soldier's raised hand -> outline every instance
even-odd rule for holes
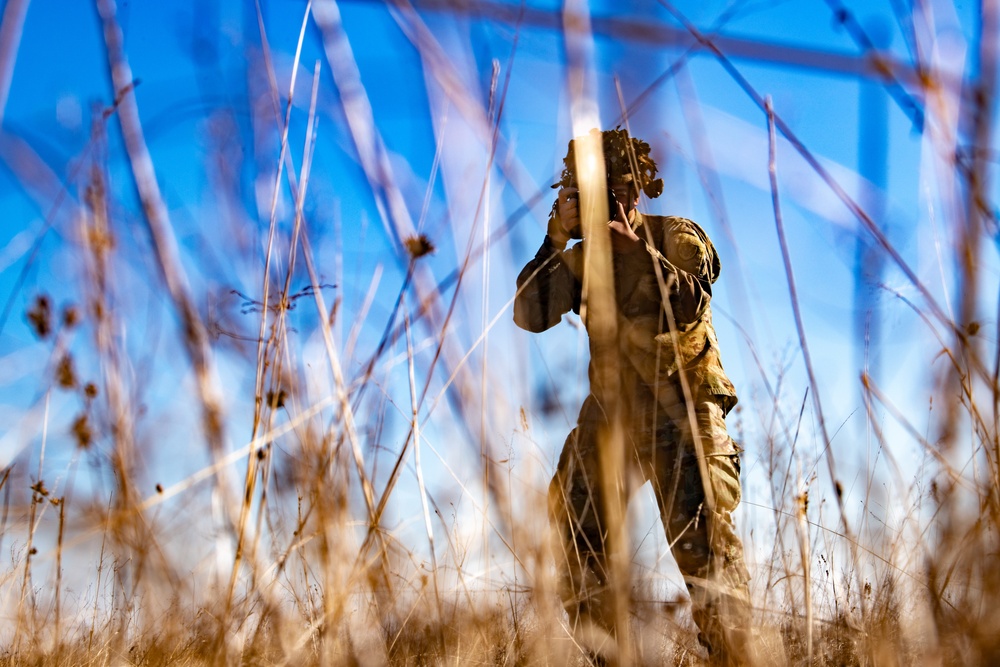
[[[628,253],[637,251],[643,248],[644,244],[640,238],[634,231],[629,224],[625,210],[619,199],[617,214],[614,219],[610,221],[608,226],[611,231],[611,236],[612,246],[615,251],[621,253]]]
[[[554,243],[563,246],[572,238],[572,232],[580,226],[578,189],[573,187],[564,187],[559,190],[556,208],[556,214],[549,225],[548,234]]]

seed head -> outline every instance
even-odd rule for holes
[[[71,431],[75,438],[80,449],[87,449],[93,442],[93,433],[86,413],[81,413],[74,421],[71,428]]]
[[[424,234],[410,237],[405,240],[404,243],[412,259],[415,260],[427,255],[432,254],[436,251],[436,248],[431,240]]]
[[[47,295],[41,294],[36,297],[34,304],[31,309],[27,312],[27,318],[30,325],[39,339],[45,339],[52,333],[52,305],[51,301]]]
[[[56,369],[56,379],[59,386],[64,389],[71,389],[77,386],[77,379],[74,368],[72,356],[67,353],[60,360]]]

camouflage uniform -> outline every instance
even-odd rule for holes
[[[620,381],[615,387],[593,386],[598,375],[590,364],[591,391],[564,446],[549,491],[551,515],[565,538],[562,564],[564,602],[574,623],[582,617],[610,629],[613,625],[603,593],[607,579],[598,440],[609,425],[600,398],[613,391],[623,416],[627,464],[653,485],[669,544],[691,596],[694,619],[701,630],[700,638],[716,660],[738,662],[744,650],[749,617],[748,574],[731,514],[741,497],[739,449],[727,433],[724,418],[738,399],[722,367],[710,310],[711,286],[719,275],[720,263],[710,239],[696,223],[680,217],[645,216],[633,209],[629,225],[646,243],[646,251],[630,257],[613,253]],[[513,319],[522,328],[538,333],[555,325],[566,311],[580,312],[585,241],[561,252],[547,235],[539,251],[520,273]],[[703,481],[695,443],[696,434],[700,441],[708,479]],[[655,266],[658,262],[670,307],[665,309]],[[680,375],[686,378],[692,405],[689,412]],[[713,502],[705,498],[708,486]]]

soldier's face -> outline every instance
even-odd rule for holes
[[[626,215],[637,205],[638,197],[634,195],[634,191],[629,185],[622,183],[612,183],[611,188],[619,202],[623,205]]]

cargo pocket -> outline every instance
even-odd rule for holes
[[[740,454],[718,454],[705,456],[716,504],[716,512],[723,513],[732,512],[738,505],[742,497],[740,477],[741,471]]]

